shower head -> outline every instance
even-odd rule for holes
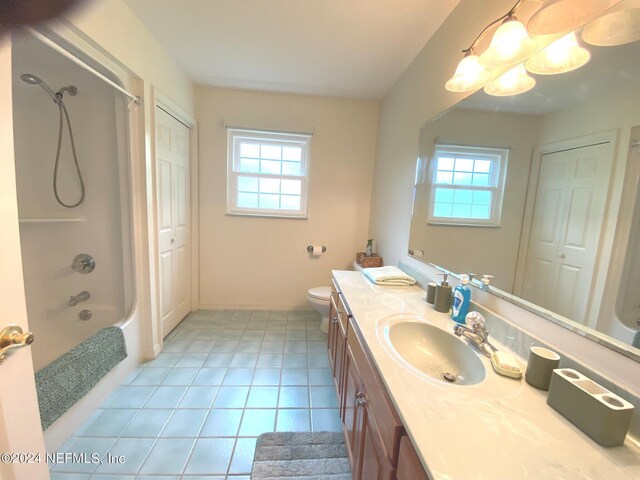
[[[50,87],[39,77],[33,74],[29,73],[24,74],[20,75],[20,79],[26,83],[30,85],[40,85],[49,95],[54,103],[58,104],[62,101],[64,93],[67,92],[73,96],[77,95],[78,91],[77,87],[72,85],[61,88],[58,92],[54,93]]]
[[[29,73],[25,73],[25,74],[20,75],[21,80],[22,80],[27,83],[33,85],[37,85],[42,83],[41,79],[35,75]]]
[[[28,73],[20,75],[21,80],[28,84],[33,85],[40,85],[50,97],[54,103],[58,104],[61,100],[62,96],[58,97],[46,83],[42,79],[35,75]]]

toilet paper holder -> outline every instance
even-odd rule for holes
[[[306,249],[308,251],[306,252],[312,253],[313,251],[313,247],[312,245],[308,245]],[[325,253],[326,251],[327,250],[325,246],[322,246],[322,253]]]

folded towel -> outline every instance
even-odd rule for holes
[[[385,266],[384,267],[374,268],[364,268],[363,272],[365,276],[378,285],[389,286],[408,286],[413,285],[417,282],[414,278],[406,274],[396,266]]]

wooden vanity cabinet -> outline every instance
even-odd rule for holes
[[[404,436],[401,440],[398,462],[397,474],[396,475],[397,480],[430,480],[423,468],[420,460],[408,436]]]
[[[338,287],[334,280],[331,299],[328,346],[329,358],[338,395],[340,416],[342,420],[346,447],[350,462],[353,480],[429,480],[423,468],[400,419],[391,401],[376,369],[371,362],[357,326]]]
[[[343,404],[344,417],[343,422],[345,441],[352,471],[352,479],[357,480],[393,480],[395,472],[390,459],[387,454],[369,398],[351,347],[347,341],[344,369],[344,376],[345,386]]]

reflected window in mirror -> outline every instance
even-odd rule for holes
[[[437,144],[431,164],[430,175],[431,188],[428,215],[428,224],[457,225],[499,227],[509,151],[507,148],[490,148],[475,146],[451,145]]]

